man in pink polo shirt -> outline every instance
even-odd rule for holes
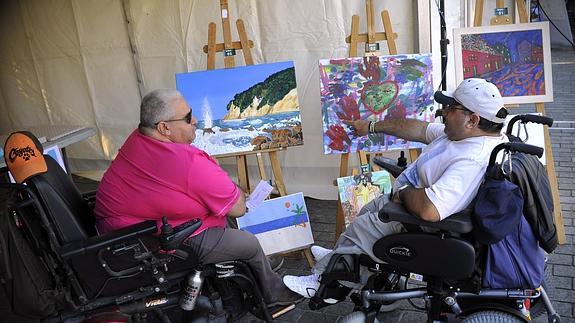
[[[302,299],[285,287],[280,276],[273,271],[257,239],[250,233],[226,227],[226,217],[241,217],[246,211],[244,193],[207,153],[191,145],[195,138],[196,120],[182,95],[178,91],[170,89],[158,89],[147,94],[142,100],[138,130],[134,130],[120,149],[117,156],[105,174],[98,188],[95,209],[97,227],[100,233],[118,229],[146,220],[156,220],[160,225],[162,216],[167,216],[170,224],[176,226],[191,219],[202,219],[202,225],[184,244],[183,248],[188,248],[205,264],[234,260],[245,260],[256,273],[263,289],[264,297],[269,305],[288,305]]]

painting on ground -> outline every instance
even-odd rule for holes
[[[290,61],[267,64],[245,66],[235,68],[176,74],[176,86],[192,109],[194,115],[198,121],[194,145],[213,156],[239,153],[257,150],[302,145],[303,139],[294,64]]]
[[[368,172],[353,176],[341,177],[337,179],[338,190],[342,208],[344,215],[346,227],[353,221],[363,206],[377,197],[383,194],[390,194],[392,186],[390,174],[386,171],[378,171],[376,172]]]
[[[392,136],[379,133],[362,136],[355,135],[352,128],[344,124],[341,120],[359,120],[380,121],[386,119],[398,119],[409,118],[432,122],[434,120],[433,105],[432,59],[431,54],[415,54],[409,55],[375,56],[348,58],[326,59],[319,61],[321,103],[323,123],[324,154],[337,154],[361,151],[372,152],[422,147],[423,144],[411,142]]]
[[[250,232],[255,235],[260,243],[265,254],[267,255],[301,249],[312,245],[314,241],[311,229],[309,215],[307,211],[303,194],[299,193],[293,194],[272,199],[265,201],[254,209],[247,212],[244,216],[237,218],[238,228],[244,231]]]
[[[551,69],[551,60],[548,22],[454,29],[454,50],[457,84],[464,79],[474,77],[483,78],[493,83],[499,88],[505,104],[515,104],[549,102],[553,101],[553,95]]]

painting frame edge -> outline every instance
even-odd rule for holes
[[[553,93],[552,67],[551,56],[551,49],[549,29],[549,22],[534,22],[532,23],[524,23],[501,25],[457,28],[453,28],[453,51],[456,79],[457,85],[464,80],[463,73],[463,68],[461,44],[461,35],[482,34],[500,32],[510,32],[519,31],[538,30],[542,30],[543,63],[545,83],[545,95],[515,96],[503,96],[503,103],[507,105],[537,103],[552,102],[554,101]]]

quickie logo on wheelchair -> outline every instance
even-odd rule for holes
[[[386,253],[390,258],[401,261],[407,261],[412,259],[415,258],[416,254],[412,249],[407,246],[403,245],[394,245],[388,249]]]

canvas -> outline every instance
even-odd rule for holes
[[[517,24],[454,29],[454,52],[457,84],[466,78],[476,77],[485,79],[493,83],[499,88],[505,104],[515,104],[549,102],[553,101],[550,45],[549,40],[549,26],[547,21],[538,23]]]
[[[265,201],[253,210],[249,210],[245,215],[237,219],[238,228],[244,231],[250,232],[255,235],[260,243],[265,254],[267,255],[286,252],[305,248],[312,245],[314,242],[310,224],[310,221],[302,192],[293,194],[272,199]]]
[[[381,134],[371,134],[364,136],[356,136],[351,128],[344,124],[342,120],[361,120],[380,121],[385,119],[410,118],[432,122],[434,121],[433,104],[432,59],[431,54],[415,54],[409,55],[375,56],[348,58],[326,59],[319,61],[321,103],[323,123],[323,141],[325,154],[349,153],[358,151],[377,152],[397,149],[418,148],[424,144],[410,142],[393,136]]]
[[[374,172],[369,172],[358,175],[337,178],[338,190],[342,208],[344,215],[346,227],[353,221],[363,206],[377,197],[383,194],[390,194],[392,186],[390,174],[385,170]]]
[[[294,64],[290,61],[274,63],[188,73],[176,74],[176,86],[192,109],[194,115],[198,120],[195,140],[193,144],[213,156],[240,153],[264,149],[303,145],[303,139]]]

